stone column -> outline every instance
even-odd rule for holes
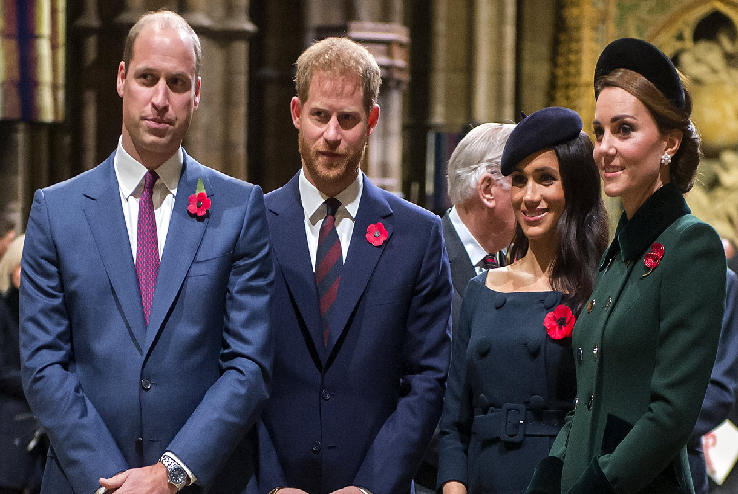
[[[77,90],[81,93],[79,108],[81,114],[79,119],[80,127],[79,137],[82,141],[78,146],[81,169],[90,169],[97,164],[97,140],[98,120],[97,95],[98,89],[95,74],[95,65],[98,55],[99,32],[102,26],[98,13],[96,0],[85,0],[83,13],[72,25],[72,31],[77,38],[80,45],[82,62],[78,68],[81,72],[80,83],[79,87],[72,86],[73,90]]]

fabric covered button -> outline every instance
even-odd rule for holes
[[[479,357],[485,357],[489,353],[491,346],[491,342],[485,337],[483,337],[478,340],[476,347]]]
[[[552,292],[548,294],[547,294],[544,300],[544,305],[545,309],[549,310],[553,308],[557,303],[559,298],[557,294]]]
[[[539,395],[533,395],[530,399],[530,408],[535,411],[539,411],[543,409],[545,405],[545,400]]]
[[[500,309],[505,305],[507,297],[503,294],[501,293],[497,293],[494,302],[496,309]]]
[[[538,355],[542,344],[542,338],[539,338],[535,335],[529,339],[525,344],[526,347],[530,355],[534,357]],[[543,330],[540,335],[543,336],[546,334]]]

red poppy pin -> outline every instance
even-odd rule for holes
[[[203,218],[208,212],[211,205],[211,201],[207,196],[202,179],[199,177],[197,184],[196,192],[189,196],[188,212],[193,216],[195,216],[199,219]]]
[[[660,261],[664,255],[665,249],[663,245],[659,243],[654,243],[651,247],[651,251],[644,256],[644,263],[648,271],[642,275],[644,277],[648,275],[659,265]]]
[[[572,329],[575,323],[575,317],[568,306],[562,304],[557,306],[554,310],[546,314],[543,323],[548,335],[553,339],[561,339],[572,336]]]
[[[384,226],[380,221],[374,224],[370,224],[367,228],[367,232],[365,236],[368,242],[377,247],[382,245],[388,237],[388,233]]]

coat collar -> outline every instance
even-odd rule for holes
[[[599,269],[603,269],[620,251],[624,260],[630,260],[638,258],[656,239],[662,233],[677,219],[683,215],[690,214],[690,210],[676,185],[671,182],[660,188],[649,197],[629,220],[623,211],[616,230],[614,239],[604,256]]]

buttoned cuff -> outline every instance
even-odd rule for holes
[[[197,479],[193,472],[173,453],[167,450],[163,455],[167,456],[177,463],[183,469],[187,475],[189,480],[187,485],[191,485],[197,483]],[[94,493],[97,494],[99,493]]]

